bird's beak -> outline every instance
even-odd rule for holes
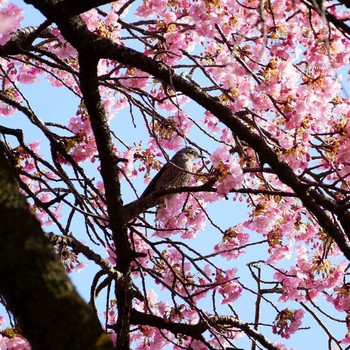
[[[198,155],[198,158],[204,159],[207,158],[203,155]]]

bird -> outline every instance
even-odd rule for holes
[[[172,157],[170,161],[163,166],[151,181],[139,198],[143,198],[156,191],[162,189],[173,187],[178,187],[187,186],[191,178],[192,174],[193,162],[198,158],[205,158],[197,152],[198,151],[191,147],[185,147],[180,150]]]

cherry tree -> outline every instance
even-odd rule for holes
[[[11,320],[11,326],[1,317],[0,349],[164,349],[239,349],[291,349],[298,336],[317,335],[324,349],[346,349],[350,341],[350,286],[348,276],[350,225],[350,100],[346,90],[350,53],[350,6],[347,1],[299,0],[167,1],[143,0],[102,1],[28,0],[24,2],[45,16],[42,23],[27,27],[21,23],[27,16],[20,3],[1,2],[0,19],[1,132],[0,181],[0,299]],[[141,192],[164,163],[187,144],[206,158],[196,160],[188,187],[161,189],[139,199]],[[53,105],[47,105],[47,96],[64,91],[75,112],[53,119],[32,107],[30,91],[40,91],[40,103],[53,111],[62,104],[58,97]],[[66,274],[83,269],[87,260],[99,270],[92,278],[88,305],[79,297]],[[35,90],[46,80],[48,90]]]

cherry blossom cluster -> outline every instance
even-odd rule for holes
[[[2,316],[0,316],[0,349],[3,350],[13,349],[14,350],[30,350],[31,348],[28,342],[17,332],[12,328],[10,327],[3,329],[2,328],[6,322]]]
[[[302,321],[301,321],[304,315],[304,311],[301,309],[294,310],[286,309],[285,309],[280,312],[276,318],[275,323],[273,328],[273,332],[276,333],[280,334],[283,338],[290,338],[291,334],[295,333],[301,325]]]

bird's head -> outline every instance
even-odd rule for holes
[[[203,156],[198,153],[198,151],[191,147],[185,147],[176,153],[174,157],[179,158],[185,159],[189,161],[193,161],[198,158],[203,158]]]

